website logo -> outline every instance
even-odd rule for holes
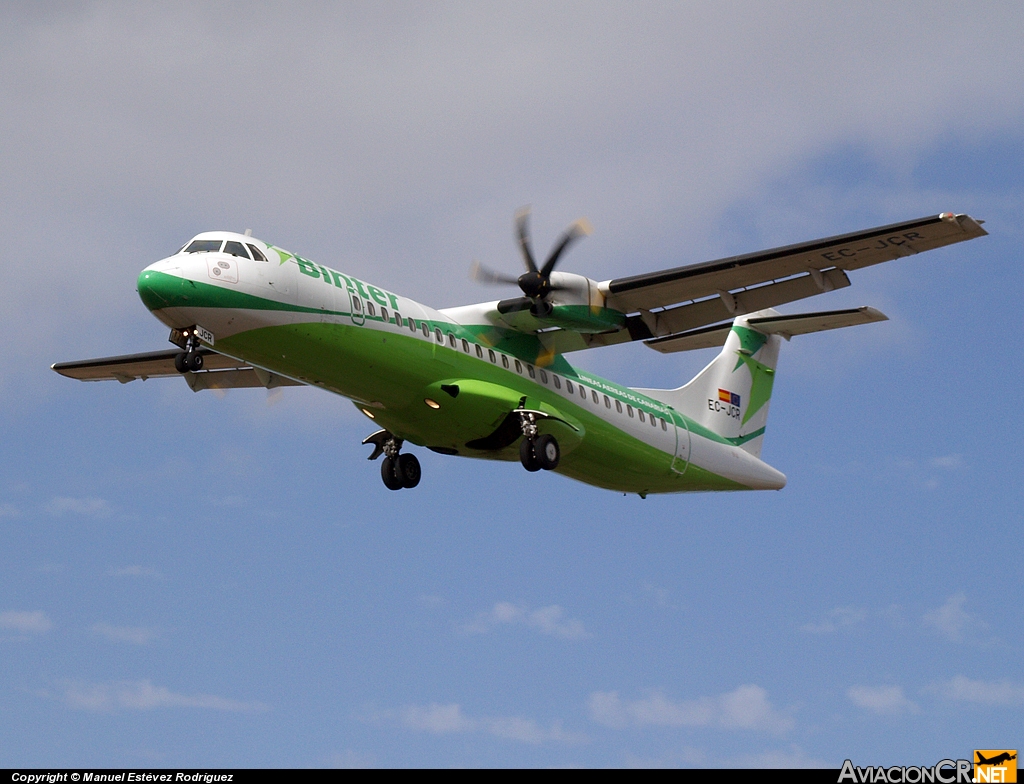
[[[1008,784],[1012,782],[1017,782],[1017,750],[974,750],[974,773],[973,782],[977,783],[984,782],[996,782],[1000,784]]]

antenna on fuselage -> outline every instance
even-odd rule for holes
[[[246,228],[244,234],[244,236],[249,237],[253,236],[252,235],[252,229],[250,228]]]

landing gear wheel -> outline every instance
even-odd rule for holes
[[[521,441],[520,448],[520,457],[523,467],[528,471],[535,472],[541,469],[535,448],[535,441],[525,438]]]
[[[534,446],[534,452],[538,465],[545,470],[553,470],[558,466],[560,458],[560,449],[556,439],[551,435],[545,434],[539,436],[536,440]]]
[[[184,374],[188,370],[187,359],[187,354],[184,352],[180,352],[174,356],[174,365],[177,372]]]
[[[419,462],[415,455],[411,454],[400,454],[397,459],[396,469],[395,473],[402,484],[402,487],[410,489],[418,485],[421,477],[421,470]]]
[[[390,457],[385,457],[382,462],[381,469],[381,473],[382,479],[386,487],[391,490],[399,490],[403,488],[403,483],[396,470],[396,462]]]
[[[196,372],[202,369],[204,362],[203,355],[195,351],[187,355],[186,358],[188,370]]]

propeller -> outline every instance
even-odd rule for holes
[[[564,231],[541,267],[538,268],[532,252],[529,234],[529,207],[524,207],[517,212],[515,217],[516,235],[527,271],[517,278],[488,269],[478,262],[474,262],[470,276],[479,282],[487,284],[517,284],[525,296],[532,301],[531,312],[537,316],[545,315],[551,311],[551,305],[545,301],[548,295],[561,287],[551,283],[550,276],[563,253],[578,239],[591,234],[591,226],[585,218],[578,219]]]

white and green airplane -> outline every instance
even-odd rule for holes
[[[850,286],[849,271],[985,235],[981,223],[964,214],[947,213],[770,250],[602,282],[554,269],[563,252],[589,229],[583,220],[568,228],[542,266],[535,262],[528,236],[526,211],[517,215],[517,236],[527,271],[516,279],[476,268],[476,277],[486,282],[519,284],[522,297],[438,310],[241,233],[201,233],[174,254],[143,269],[137,288],[143,303],[167,326],[176,349],[52,365],[59,374],[82,380],[129,380],[182,375],[192,390],[313,385],[345,397],[381,428],[363,440],[374,447],[370,460],[383,456],[381,475],[388,489],[413,488],[420,480],[420,462],[402,447],[409,443],[446,455],[520,461],[527,471],[552,470],[592,485],[647,497],[649,493],[783,488],[786,476],[760,459],[781,338],[887,319],[872,307],[785,315],[774,306]],[[721,353],[690,382],[674,390],[625,387],[572,366],[565,356],[580,350],[638,340],[663,354],[722,345]]]

